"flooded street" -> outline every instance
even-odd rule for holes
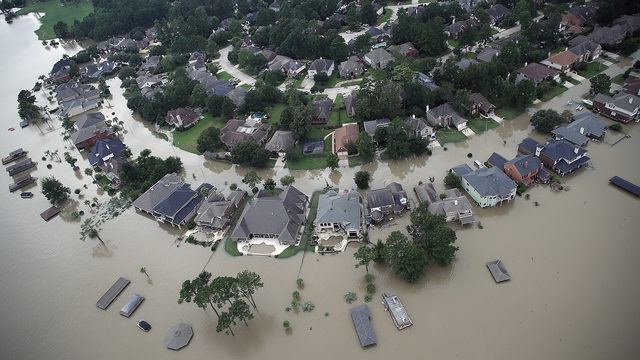
[[[602,143],[590,143],[587,147],[593,166],[563,180],[572,190],[558,193],[539,185],[529,191],[530,200],[520,197],[501,207],[473,210],[482,225],[460,229],[456,224],[459,250],[452,267],[430,266],[420,283],[409,285],[378,264],[370,268],[377,290],[370,305],[378,345],[364,350],[360,347],[348,309],[363,302],[365,293],[364,268],[354,269],[353,246],[338,255],[301,254],[282,260],[259,256],[231,258],[220,245],[215,252],[197,245],[173,243],[182,232],[159,223],[130,209],[101,227],[106,249],[93,240],[80,241],[80,222],[68,216],[72,208],[90,210],[82,202],[95,196],[104,201],[89,177],[72,171],[68,164],[40,160],[46,150],[70,151],[83,170],[89,164],[61,138],[60,121],[19,129],[16,96],[21,89],[30,89],[63,53],[72,55],[81,48],[72,45],[51,49],[42,46],[33,32],[38,22],[32,17],[20,17],[11,26],[0,20],[0,37],[8,50],[0,54],[2,122],[0,152],[4,155],[22,146],[39,165],[32,174],[40,179],[53,174],[72,190],[87,185],[80,200],[76,194],[58,217],[45,224],[38,214],[50,206],[37,187],[30,188],[35,198],[25,200],[5,190],[12,179],[6,174],[0,175],[0,227],[4,231],[0,241],[0,337],[4,339],[0,359],[196,359],[271,359],[303,355],[305,359],[387,358],[500,359],[629,359],[640,352],[640,290],[639,199],[608,184],[614,174],[640,185],[640,132],[638,124],[622,126],[632,136],[613,147]],[[531,134],[527,114],[467,141],[435,150],[432,156],[391,162],[375,162],[361,167],[372,174],[374,189],[395,180],[404,186],[415,206],[414,185],[434,175],[436,190],[441,190],[446,169],[476,159],[485,161],[494,150],[510,160],[516,153],[517,144],[527,135],[543,141],[541,134]],[[216,331],[216,315],[190,304],[176,304],[182,281],[193,278],[203,269],[217,275],[233,275],[247,268],[261,274],[265,287],[254,296],[260,311],[247,327],[241,323],[234,328],[235,338]],[[113,95],[102,112],[125,122],[124,141],[136,155],[147,147],[157,156],[179,155],[185,166],[184,180],[196,186],[206,181],[221,189],[240,180],[249,169],[210,161],[172,146],[152,133],[151,127],[130,115],[117,78],[108,81]],[[291,171],[284,169],[258,171],[262,178],[295,175],[295,186],[308,195],[328,184],[351,189],[356,168],[335,170]],[[399,295],[415,326],[398,332],[379,301],[382,293]],[[164,348],[164,336],[170,327],[181,322],[192,324],[195,333],[190,345],[177,352]],[[95,307],[95,303],[120,275],[133,281],[105,312]],[[285,312],[299,276],[305,280],[300,302],[314,301],[314,312]],[[577,100],[590,86],[584,82],[542,106],[562,111],[570,99]],[[501,258],[513,280],[495,285],[484,263]],[[117,313],[134,292],[147,298],[130,319]],[[405,231],[408,213],[386,228],[370,231],[373,242],[395,230]],[[146,319],[154,328],[146,334],[135,327],[138,319]],[[349,306],[342,297],[348,291],[357,292],[358,300]],[[621,72],[618,67],[630,65],[626,60],[606,71],[610,74]],[[292,329],[285,333],[281,321],[290,320]],[[621,135],[608,133],[605,139],[610,142]],[[151,280],[139,271],[144,265]]]

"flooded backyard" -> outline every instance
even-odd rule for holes
[[[459,251],[450,267],[429,266],[426,275],[416,284],[408,284],[378,264],[370,267],[377,290],[370,307],[378,345],[364,350],[360,347],[348,309],[362,303],[365,294],[364,267],[354,268],[353,244],[344,253],[320,255],[306,252],[284,260],[260,256],[233,257],[225,253],[223,243],[214,252],[201,246],[174,241],[186,231],[159,224],[131,208],[103,225],[100,234],[107,248],[92,239],[80,240],[80,221],[68,216],[74,208],[92,212],[82,201],[96,196],[102,204],[107,200],[81,171],[73,172],[68,164],[40,160],[45,151],[69,151],[82,162],[81,155],[62,139],[59,121],[9,132],[3,129],[17,127],[16,94],[22,89],[30,89],[63,53],[73,54],[81,49],[72,43],[52,50],[42,46],[32,31],[38,26],[34,17],[20,17],[10,25],[0,21],[0,35],[9,51],[0,55],[2,122],[0,152],[4,155],[22,146],[39,165],[32,175],[41,178],[53,174],[71,189],[82,188],[83,198],[74,195],[61,214],[46,224],[38,215],[50,205],[35,186],[33,199],[20,199],[19,194],[6,191],[11,179],[7,174],[0,175],[1,227],[4,234],[0,240],[0,315],[2,319],[0,357],[10,359],[218,358],[223,359],[271,359],[302,354],[308,359],[383,358],[387,357],[462,359],[629,359],[640,353],[640,290],[639,199],[607,183],[614,174],[640,184],[640,132],[638,124],[622,126],[632,136],[613,147],[603,143],[590,143],[587,147],[593,166],[563,180],[572,190],[554,193],[547,186],[536,186],[529,190],[530,200],[520,197],[497,208],[472,209],[483,228],[451,226],[457,230]],[[476,159],[484,161],[495,151],[510,159],[516,154],[517,144],[528,135],[542,142],[545,137],[530,130],[527,114],[467,141],[435,150],[432,156],[390,162],[378,161],[361,167],[371,173],[373,189],[397,180],[405,187],[414,208],[417,204],[412,187],[432,176],[439,192],[447,168]],[[246,268],[261,274],[265,286],[255,296],[259,312],[246,328],[241,322],[234,328],[235,338],[216,331],[216,314],[177,301],[181,283],[205,270],[217,275],[234,275]],[[210,161],[179,149],[153,135],[151,126],[131,116],[117,79],[108,80],[113,95],[102,112],[125,122],[124,142],[137,154],[146,147],[159,157],[178,155],[185,165],[184,178],[195,186],[204,181],[224,190],[251,169]],[[360,168],[309,171],[259,170],[261,178],[295,176],[295,186],[308,195],[327,184],[346,189],[354,187],[353,176]],[[379,301],[382,293],[399,295],[414,325],[399,332]],[[190,345],[176,353],[164,347],[164,336],[170,327],[181,322],[192,324],[195,333]],[[133,281],[106,311],[96,308],[95,301],[121,276]],[[305,279],[300,302],[314,301],[314,312],[286,312],[298,277]],[[590,87],[584,82],[542,106],[562,111],[569,100],[578,100]],[[404,231],[410,216],[406,214],[369,233],[372,240],[383,239],[394,230]],[[513,278],[509,282],[496,284],[484,264],[500,258]],[[130,319],[122,317],[117,312],[134,292],[147,298]],[[138,319],[146,319],[154,328],[147,334],[135,327]],[[358,300],[349,306],[342,297],[348,291],[357,292]],[[607,70],[610,75],[630,63],[625,60]],[[251,251],[266,252],[270,245],[252,247]],[[284,332],[282,320],[291,321],[291,331]],[[151,280],[139,272],[144,265]],[[607,142],[619,136],[608,133]]]

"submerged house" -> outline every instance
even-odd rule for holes
[[[210,189],[214,186],[205,183],[199,186],[196,190],[192,190],[190,184],[184,183],[171,192],[152,209],[152,215],[160,222],[166,222],[179,228],[184,225],[196,215],[196,210],[204,199],[200,189],[205,188]]]
[[[589,112],[583,112],[573,116],[573,122],[572,122],[566,126],[559,127],[551,131],[551,132],[555,140],[566,140],[573,144],[578,145],[583,147],[587,145],[590,139],[599,140],[603,139],[608,126],[606,122],[599,120],[596,116]]]
[[[604,94],[597,94],[593,101],[593,109],[594,111],[614,120],[624,123],[628,123],[632,121],[640,121],[640,97],[627,93],[618,93],[612,97]]]
[[[231,218],[235,212],[242,204],[246,200],[247,192],[240,190],[230,191],[230,193],[227,197],[223,196],[222,193],[211,191],[207,197],[202,203],[198,209],[197,214],[194,219],[197,225],[207,229],[222,230],[228,226]]]
[[[437,215],[444,215],[447,222],[454,221],[459,221],[463,225],[474,222],[472,209],[472,205],[466,197],[460,193],[459,189],[446,189],[443,193],[446,197],[441,200],[432,183],[428,182],[414,186],[414,190],[420,202],[429,201],[428,211],[432,214]]]
[[[90,113],[77,120],[74,125],[77,131],[71,134],[70,138],[71,140],[78,150],[83,150],[94,146],[99,140],[116,138],[116,134],[106,125],[105,116],[101,113]]]
[[[273,196],[263,191],[259,192],[255,199],[247,204],[231,236],[232,241],[248,241],[254,239],[276,239],[282,245],[293,245],[300,239],[305,219],[308,197],[293,186],[289,186],[281,194]]]
[[[409,208],[408,197],[401,184],[393,182],[383,188],[371,190],[367,191],[367,202],[370,218],[375,221],[381,221],[386,216],[393,214],[400,214]]]
[[[531,155],[518,155],[513,159],[508,161],[500,155],[494,152],[490,157],[487,162],[491,167],[495,167],[503,171],[512,179],[517,182],[528,186],[536,180],[545,183],[550,180],[550,174],[545,170],[543,165],[539,159]]]
[[[533,155],[539,158],[545,166],[563,177],[570,174],[579,169],[587,166],[590,159],[586,154],[587,150],[579,146],[572,144],[565,140],[548,139],[547,144],[541,144],[530,138],[526,138],[519,144],[518,151],[526,155]]]
[[[461,185],[469,194],[480,207],[492,207],[507,201],[513,200],[516,194],[517,184],[511,179],[501,170],[496,167],[486,168],[481,168],[474,171],[466,164],[464,164],[450,169],[459,176],[461,180]]]
[[[317,210],[317,216],[314,222],[316,230],[322,232],[328,231],[341,232],[347,237],[359,237],[361,233],[362,216],[361,197],[357,191],[351,191],[339,194],[334,191],[330,191],[325,194],[320,195]]]

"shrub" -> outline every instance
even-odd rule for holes
[[[253,187],[252,192],[254,194],[255,194],[259,191],[258,187]]]
[[[304,313],[305,312],[310,312],[314,310],[315,306],[311,301],[308,301],[304,303],[302,307]]]
[[[232,183],[230,186],[230,190],[232,190],[232,191],[237,189],[237,185],[236,183]]]
[[[459,187],[461,182],[461,180],[459,176],[455,173],[451,171],[445,176],[444,181],[445,185],[451,188]]]
[[[622,130],[622,125],[617,123],[615,124],[613,124],[609,126],[610,129],[614,131],[619,132]]]
[[[195,223],[192,218],[192,220],[189,220],[188,224],[187,222],[187,228],[190,230],[194,229],[196,227],[196,223]]]
[[[374,276],[368,273],[364,276],[366,282],[369,283],[373,281],[374,280]]]
[[[47,169],[52,169],[52,164],[47,164],[46,168],[47,166]]]
[[[528,200],[530,199],[530,194],[525,194],[525,199]]]
[[[473,158],[471,157],[473,156],[471,152],[467,154],[468,159],[469,158]]]
[[[370,175],[370,173],[366,171],[363,170],[359,171],[355,174],[354,180],[356,184],[359,189],[365,189],[369,187]]]
[[[368,283],[366,286],[366,291],[370,294],[371,294],[375,293],[376,289],[376,288],[375,284],[371,283]]]
[[[289,329],[290,327],[290,322],[288,320],[284,320],[283,322],[283,326],[285,329]]]
[[[373,301],[372,300],[372,296],[370,294],[366,294],[364,297],[364,301],[367,302]]]
[[[350,304],[354,301],[357,300],[357,296],[354,292],[348,291],[348,292],[344,294],[344,298],[346,302]]]
[[[439,196],[440,199],[442,200],[446,199],[447,195],[443,193],[442,192]]]
[[[298,300],[300,299],[300,295],[299,291],[294,291],[292,294],[292,298]]]
[[[77,196],[78,195],[81,193],[81,189],[77,188],[79,189],[75,189],[74,192]]]

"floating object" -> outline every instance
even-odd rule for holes
[[[26,174],[16,178],[14,183],[9,185],[9,188],[10,192],[14,192],[23,188],[33,183],[38,179],[34,177],[33,178],[30,174]]]
[[[7,131],[13,131],[16,129],[12,127],[11,127],[7,129],[9,130]]]
[[[593,105],[593,101],[585,99],[582,100],[582,101],[584,104],[592,106]]]
[[[390,315],[394,323],[398,330],[404,329],[413,325],[411,320],[408,315],[404,307],[396,295],[392,295],[388,296],[384,293],[382,296],[383,299],[382,304],[384,305],[385,309]]]
[[[23,192],[20,194],[21,198],[32,198],[34,196],[33,193],[29,192]]]
[[[48,221],[59,213],[61,211],[55,206],[53,206],[51,207],[40,214],[41,217],[46,221]]]
[[[497,284],[501,282],[510,280],[511,278],[509,274],[504,266],[500,260],[495,260],[486,264],[494,279]]]
[[[364,347],[378,343],[375,335],[370,319],[371,314],[368,305],[364,304],[350,309],[350,313],[360,342],[362,347]]]
[[[193,335],[193,330],[191,326],[185,323],[181,323],[171,328],[165,337],[165,343],[168,348],[174,350],[178,350],[187,345],[191,339]]]
[[[146,332],[147,332],[151,329],[151,325],[147,322],[144,320],[140,320],[137,324],[138,327],[142,330]]]
[[[609,181],[613,184],[619,187],[624,190],[628,191],[636,196],[640,196],[640,186],[634,184],[617,176],[613,176]]]
[[[26,156],[28,152],[23,150],[24,149],[20,148],[16,150],[11,152],[8,156],[3,158],[2,161],[3,165],[5,165],[14,161],[22,157]]]
[[[29,126],[29,122],[26,120],[24,120],[19,123],[19,124],[21,128],[25,128],[25,127]]]
[[[130,284],[130,280],[120,277],[105,293],[98,301],[96,304],[97,307],[104,310],[108,307],[123,290]]]
[[[145,298],[143,296],[136,294],[134,294],[120,311],[120,315],[127,317],[130,317],[135,311],[141,303]]]

